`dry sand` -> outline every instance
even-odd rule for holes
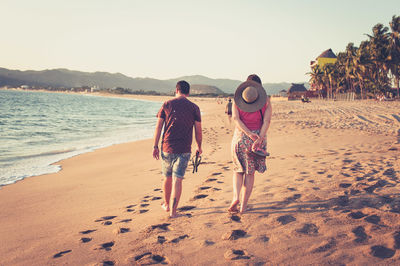
[[[160,206],[162,201],[160,163],[152,159],[152,139],[113,146],[71,158],[60,162],[62,169],[59,173],[33,177],[0,189],[0,265],[129,265],[158,263],[180,265],[224,265],[228,264],[305,265],[313,264],[356,265],[377,265],[400,264],[400,198],[399,194],[400,160],[400,102],[336,102],[314,101],[308,104],[273,100],[273,118],[268,135],[270,156],[267,161],[268,171],[263,174],[256,174],[255,188],[249,202],[251,210],[243,215],[229,215],[226,211],[232,196],[232,180],[230,146],[233,128],[224,113],[225,105],[217,104],[215,99],[193,99],[203,111],[203,160],[198,173],[192,174],[190,165],[184,182],[181,203],[183,217],[170,220]],[[166,100],[161,97],[144,97],[156,100]]]

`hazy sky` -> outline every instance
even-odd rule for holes
[[[118,72],[133,77],[149,77],[163,79],[198,74],[214,78],[226,78],[243,80],[251,73],[259,74],[263,82],[296,82],[308,80],[309,63],[323,51],[330,48],[336,53],[343,51],[349,42],[360,43],[378,22],[387,26],[393,15],[400,15],[400,0],[338,0],[334,1],[314,0],[291,0],[263,1],[250,0],[234,1],[203,0],[195,1],[161,0],[157,1],[147,0],[0,0],[1,12],[0,67],[23,70],[38,70],[58,68],[92,72],[101,71],[114,73]]]

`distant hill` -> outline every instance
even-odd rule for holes
[[[66,88],[88,86],[97,86],[102,89],[113,88],[117,87],[126,88],[132,90],[155,91],[163,93],[171,93],[174,89],[176,82],[180,80],[185,80],[190,83],[194,94],[201,93],[233,93],[242,81],[227,79],[214,79],[199,75],[185,76],[173,79],[161,80],[150,78],[134,78],[126,76],[120,73],[96,72],[92,73],[86,72],[76,71],[65,69],[57,69],[38,71],[27,71],[11,70],[4,68],[0,68],[0,86],[12,86],[17,87],[23,85],[49,87],[64,87]],[[291,83],[264,83],[263,85],[268,94],[275,94],[282,90],[290,87]],[[304,85],[308,88],[308,82]]]

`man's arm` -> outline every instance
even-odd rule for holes
[[[158,146],[161,134],[162,129],[164,124],[164,119],[162,118],[158,118],[158,119],[155,130],[154,141],[153,154],[153,158],[157,159],[158,161],[160,152]]]
[[[201,149],[202,142],[202,131],[201,122],[195,121],[194,127],[195,129],[195,137],[197,145],[197,151],[195,151],[199,153],[199,155],[202,154],[202,147]]]

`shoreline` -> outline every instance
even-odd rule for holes
[[[150,139],[152,137],[147,137],[145,138],[140,138],[132,140],[119,142],[113,142],[106,145],[100,144],[93,146],[65,152],[56,154],[63,158],[57,159],[48,159],[53,162],[51,162],[43,166],[44,168],[48,168],[46,171],[45,169],[38,171],[41,173],[28,173],[15,179],[15,180],[10,183],[4,184],[0,184],[0,190],[4,187],[11,185],[24,180],[28,178],[32,178],[43,175],[52,174],[56,173],[61,171],[62,169],[60,162],[79,155],[96,151],[97,150],[116,145]],[[74,95],[91,96],[111,98],[116,98],[132,100],[143,101],[157,102],[161,102],[165,99],[157,96],[145,97],[132,97],[120,95],[116,95],[104,93],[91,93],[69,92],[64,92],[41,90],[28,90],[16,89],[10,88],[12,89],[3,89],[1,90],[18,91],[34,92],[51,93],[57,93]],[[59,169],[49,169],[53,166],[57,167]],[[46,156],[49,154],[45,154]]]

